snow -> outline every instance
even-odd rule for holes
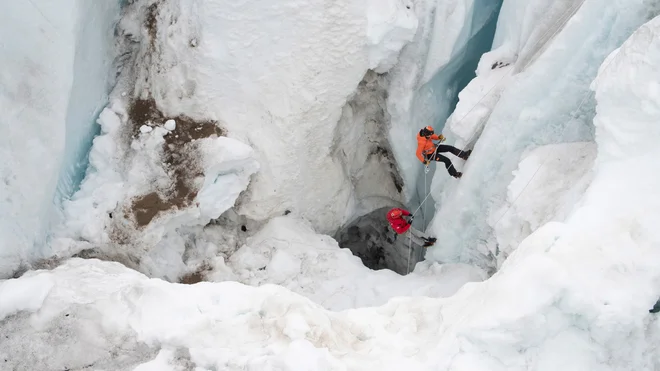
[[[141,364],[134,368],[133,371],[176,371],[183,370],[183,368],[175,367],[172,364],[175,356],[176,356],[174,351],[167,349],[162,349],[154,360]]]
[[[142,125],[139,130],[140,130],[141,133],[145,134],[150,132],[154,129],[153,128],[147,125]]]
[[[498,246],[498,266],[521,243],[524,238],[544,224],[554,220],[563,221],[584,193],[592,178],[592,170],[596,153],[596,144],[588,142],[546,145],[536,148],[524,155],[517,169],[513,173],[514,177],[508,187],[506,202],[499,211],[492,214],[488,223],[495,230]]]
[[[654,1],[614,1],[586,0],[571,18],[575,2],[564,2],[553,11],[538,14],[513,12],[505,5],[500,23],[504,23],[511,17],[523,28],[538,25],[540,30],[523,33],[523,37],[515,36],[516,42],[511,44],[509,39],[515,33],[504,27],[504,36],[497,36],[493,52],[482,60],[478,70],[480,82],[472,82],[473,87],[479,84],[491,85],[484,80],[497,81],[492,74],[499,73],[503,83],[492,90],[493,97],[484,97],[477,94],[465,94],[466,100],[458,103],[462,113],[476,105],[479,112],[461,122],[450,123],[449,129],[458,131],[458,136],[446,130],[447,143],[462,147],[467,133],[472,132],[477,140],[469,162],[456,161],[458,169],[465,172],[459,183],[441,174],[434,176],[431,187],[438,210],[428,232],[445,238],[442,247],[433,247],[425,257],[434,261],[458,261],[477,264],[486,269],[496,269],[499,260],[497,242],[490,223],[502,215],[502,207],[506,205],[507,190],[524,152],[543,145],[576,142],[593,141],[594,131],[591,122],[594,112],[595,100],[588,88],[598,71],[598,67],[633,31],[647,20],[653,6]],[[523,49],[540,51],[527,63],[515,58],[521,50],[512,49],[510,45],[517,45]],[[491,60],[509,63],[515,67],[507,71],[491,70]],[[525,36],[549,31],[552,38],[538,36],[539,43],[526,41]],[[523,224],[513,223],[512,229],[524,228]],[[482,99],[483,106],[478,106],[477,99]],[[467,125],[470,129],[455,129]]]
[[[412,1],[389,0],[384,2],[380,0],[370,0],[367,16],[368,24],[367,36],[370,47],[370,63],[369,68],[378,73],[384,73],[391,69],[398,61],[398,55],[403,46],[412,41],[417,29],[418,21],[412,9]]]
[[[106,99],[111,76],[113,25],[119,13],[119,1],[66,0],[55,3],[43,0],[5,3],[0,18],[0,37],[2,44],[0,51],[0,87],[0,108],[4,114],[1,123],[0,155],[3,160],[0,166],[0,232],[0,277],[10,277],[20,266],[25,266],[43,254],[42,248],[51,224],[57,220],[60,201],[72,193],[84,168],[80,167],[91,139],[93,121]]]
[[[33,312],[37,310],[41,307],[53,284],[47,277],[41,276],[34,276],[20,281],[16,280],[11,280],[0,282],[0,298],[3,298],[0,302],[0,321],[20,311],[29,311]]]
[[[161,106],[174,111],[153,122],[131,122],[124,99],[113,100],[98,119],[101,135],[92,144],[90,168],[80,190],[65,204],[66,221],[53,248],[65,257],[81,249],[126,249],[130,259],[124,264],[73,257],[51,270],[29,271],[17,279],[0,280],[0,358],[8,369],[220,370],[659,370],[660,324],[657,316],[647,312],[660,296],[660,17],[633,31],[660,8],[657,2],[639,0],[586,0],[566,24],[558,20],[577,9],[576,1],[554,2],[549,11],[515,14],[525,28],[502,38],[502,46],[481,60],[479,76],[462,96],[462,105],[484,104],[463,124],[481,133],[471,160],[465,165],[465,176],[440,193],[441,176],[434,177],[434,197],[441,206],[431,229],[438,233],[438,246],[405,278],[389,271],[369,271],[329,236],[317,233],[319,224],[341,220],[334,205],[338,200],[359,203],[352,188],[345,198],[315,194],[307,161],[293,170],[281,157],[271,161],[267,141],[291,141],[297,161],[309,153],[301,144],[329,128],[303,125],[309,118],[333,126],[346,107],[340,100],[353,99],[348,76],[336,75],[337,87],[326,81],[309,83],[320,101],[299,115],[285,116],[286,104],[301,103],[278,91],[282,100],[257,100],[239,87],[274,96],[277,77],[292,78],[291,87],[307,86],[305,79],[286,67],[312,68],[319,74],[352,71],[359,82],[359,71],[369,65],[369,47],[364,8],[337,1],[323,10],[359,29],[320,57],[314,43],[344,36],[339,25],[306,7],[307,3],[239,4],[252,12],[239,12],[239,5],[217,1],[177,4],[161,1],[159,16],[175,29],[155,30],[161,38],[174,38],[157,45],[166,49],[177,42],[195,47],[175,65],[161,66],[165,78],[147,79],[156,89],[191,89],[190,95],[160,94]],[[182,153],[198,160],[200,175],[191,178],[198,191],[192,203],[160,213],[145,227],[121,229],[134,220],[122,214],[146,191],[168,192],[172,175],[164,163],[166,144],[187,128],[179,117],[174,130],[164,128],[170,117],[178,117],[180,108],[197,120],[209,120],[195,99],[208,107],[229,136],[211,135],[196,140]],[[307,49],[297,51],[309,65],[288,66],[280,55],[263,56],[255,45],[284,42],[259,32],[254,39],[249,19],[292,33]],[[272,114],[278,117],[255,132],[219,114],[211,83],[239,97],[242,107],[229,106],[229,116]],[[216,256],[202,271],[212,281],[187,286],[149,277],[126,266],[172,281],[210,256]],[[492,257],[498,270],[487,281],[483,270],[462,263],[440,264],[432,260],[471,260],[491,268],[481,255],[501,253]],[[421,70],[405,74],[395,68],[390,82],[401,97]],[[420,18],[420,36],[401,57],[409,68],[431,21]],[[277,179],[287,182],[283,199],[265,197],[258,189]],[[288,216],[271,217],[290,205],[295,194],[311,215],[293,211]],[[448,129],[452,140],[469,142],[468,132],[458,119]],[[109,226],[131,232],[131,244],[113,239]],[[175,28],[218,31],[189,39]],[[347,68],[345,47],[360,55],[360,62]],[[191,64],[209,55],[224,78],[219,78],[208,64]],[[557,21],[557,35],[546,39],[541,30]],[[244,211],[258,204],[266,208],[262,219]],[[231,62],[255,62],[250,68],[231,71]],[[273,67],[278,75],[251,75],[261,67]],[[212,16],[232,24],[226,28],[211,23]],[[245,235],[227,232],[244,222]],[[183,81],[182,76],[208,73],[204,78]],[[247,187],[251,177],[262,180],[257,188]],[[323,207],[334,206],[320,218],[315,213]],[[505,61],[512,64],[492,69],[492,62]],[[313,27],[326,21],[337,30]],[[543,46],[523,40],[550,40]],[[138,128],[147,124],[153,130],[142,134]],[[256,54],[237,54],[238,47]],[[282,64],[267,64],[267,57]]]
[[[339,310],[385,304],[391,298],[398,296],[427,297],[446,297],[453,294],[466,283],[485,280],[485,273],[477,268],[462,264],[420,263],[410,275],[401,276],[389,270],[372,271],[364,267],[361,261],[347,249],[341,249],[331,237],[315,234],[310,225],[290,217],[278,217],[270,221],[235,252],[229,253],[226,260],[222,258],[216,261],[216,265],[206,277],[213,281],[235,281],[256,286],[269,283],[283,286],[310,299],[328,309]],[[212,243],[214,235],[211,231],[199,244]]]
[[[197,3],[181,3],[177,1],[140,2],[130,5],[121,25],[123,34],[130,34],[140,42],[134,66],[135,95],[149,92],[166,115],[173,117],[182,114],[195,118],[217,120],[227,131],[228,137],[250,145],[255,151],[261,167],[238,206],[240,214],[254,220],[266,220],[287,210],[310,221],[320,232],[334,232],[351,216],[345,212],[353,197],[352,180],[333,151],[338,144],[360,139],[336,137],[336,128],[344,106],[371,67],[383,73],[396,62],[399,51],[414,35],[417,23],[415,16],[403,0],[356,2],[344,0],[328,4],[324,0],[304,1],[239,3],[225,0],[214,0]],[[153,41],[146,27],[140,27],[149,14],[155,14],[156,24]],[[152,56],[152,48],[157,48],[159,52]]]
[[[164,125],[164,128],[169,131],[172,131],[176,129],[176,121],[171,119],[169,120],[167,120]]]
[[[129,124],[122,118],[124,109],[120,103],[115,102],[114,106],[104,109],[99,120],[103,134],[94,139],[90,155],[90,168],[80,190],[65,204],[66,222],[58,229],[57,238],[53,243],[54,255],[66,257],[91,247],[112,250],[112,244],[130,237],[133,245],[142,247],[131,253],[139,259],[143,270],[162,277],[177,277],[182,267],[170,267],[174,262],[181,262],[184,242],[177,233],[177,229],[184,226],[203,226],[233,206],[240,193],[246,189],[251,175],[258,171],[258,164],[250,147],[234,139],[215,136],[196,140],[193,147],[182,146],[181,156],[193,156],[199,164],[202,179],[192,204],[171,209],[167,208],[152,218],[144,228],[133,226],[141,221],[130,213],[136,213],[136,200],[151,192],[170,192],[172,185],[170,175],[177,170],[165,164],[164,145],[166,135],[184,135],[183,132],[171,132],[159,126],[147,131],[141,129],[148,125],[140,126],[141,135],[130,141],[130,150],[126,151],[124,130]],[[158,253],[166,255],[167,265],[158,264]],[[194,163],[187,163],[185,167],[191,167]],[[148,258],[147,253],[157,254]]]

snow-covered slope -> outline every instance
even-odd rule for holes
[[[507,190],[524,151],[546,144],[593,141],[593,127],[591,123],[595,101],[588,88],[601,62],[637,28],[660,10],[658,0],[613,1],[585,0],[577,10],[574,2],[546,2],[546,11],[517,7],[518,2],[505,3],[499,23],[509,25],[502,28],[503,35],[496,37],[495,49],[481,60],[478,72],[479,76],[466,90],[454,116],[458,121],[449,120],[447,132],[448,143],[456,143],[460,148],[471,138],[479,138],[460,182],[448,181],[445,173],[434,176],[432,188],[439,210],[431,227],[433,233],[442,237],[443,242],[427,254],[432,260],[474,262],[482,266],[496,268],[496,255],[499,251],[493,230],[504,213],[502,206],[506,203]],[[541,50],[540,54],[525,59],[525,67],[518,70],[521,56],[530,54],[533,50]],[[462,120],[464,114],[476,105],[475,112]],[[514,32],[515,25],[525,32]],[[491,95],[479,101],[487,91]],[[463,161],[455,161],[461,169]],[[529,26],[540,29],[528,31]],[[543,36],[548,31],[553,37]],[[520,224],[510,227],[520,228]]]
[[[41,255],[50,224],[56,220],[61,200],[71,195],[82,177],[85,166],[85,159],[94,130],[94,119],[107,100],[107,93],[114,74],[111,67],[114,58],[113,37],[114,26],[119,14],[119,1],[69,0],[54,2],[43,0],[5,2],[0,13],[0,37],[2,44],[0,51],[0,109],[2,113],[0,120],[0,158],[0,248],[0,277],[7,277],[22,265]]]
[[[450,298],[398,298],[380,307],[332,312],[282,287],[271,285],[254,288],[233,282],[178,285],[143,276],[116,263],[74,259],[52,271],[27,272],[22,278],[0,282],[0,325],[5,336],[0,337],[0,353],[9,367],[30,369],[103,368],[176,370],[197,367],[202,369],[359,370],[540,370],[651,370],[660,368],[660,322],[649,310],[660,293],[660,247],[660,211],[658,150],[660,110],[660,18],[655,19],[640,29],[615,53],[593,84],[598,105],[595,119],[597,151],[591,184],[564,222],[549,222],[527,237],[491,279],[466,285]]]

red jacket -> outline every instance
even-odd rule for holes
[[[398,208],[394,208],[389,210],[387,214],[387,218],[391,226],[397,234],[402,234],[408,231],[411,226],[403,217],[404,216],[412,215],[408,211]],[[393,217],[392,212],[397,210],[401,210],[402,215],[398,217]]]

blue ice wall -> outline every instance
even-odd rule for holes
[[[478,265],[487,269],[496,269],[494,257],[498,251],[491,223],[497,223],[502,214],[501,207],[506,197],[507,189],[524,151],[540,145],[593,140],[592,120],[596,101],[589,87],[606,57],[623,43],[635,30],[658,12],[658,0],[631,0],[624,2],[605,0],[585,0],[575,15],[568,20],[536,60],[510,82],[490,116],[475,146],[470,160],[466,163],[464,177],[453,185],[436,187],[442,200],[441,206],[434,218],[430,230],[442,238],[442,246],[428,251],[427,259],[444,262],[459,261]]]
[[[456,45],[449,63],[437,71],[430,81],[419,89],[417,97],[426,97],[430,94],[433,98],[431,103],[434,108],[433,122],[421,123],[418,126],[432,125],[437,133],[441,132],[447,119],[455,108],[458,102],[458,94],[476,75],[476,70],[481,56],[490,50],[494,39],[499,12],[502,5],[502,0],[477,0],[474,4],[471,22],[467,22],[458,39],[465,41]],[[415,210],[428,191],[433,176],[437,166],[431,165],[427,174],[422,171],[418,177],[416,197],[412,199],[409,208]],[[435,207],[431,197],[420,210],[421,217],[415,218],[415,226],[420,229],[425,229],[435,213]],[[438,171],[446,171],[442,163]],[[433,42],[442,42],[442,40],[436,40]]]
[[[100,131],[100,127],[96,123],[99,114],[108,101],[108,93],[113,88],[115,72],[111,70],[115,54],[113,34],[116,22],[119,16],[119,5],[123,0],[117,3],[113,1],[103,2],[84,1],[80,3],[81,19],[77,26],[73,75],[73,83],[67,108],[65,144],[64,153],[54,202],[57,208],[61,207],[62,201],[70,197],[78,188],[84,176],[88,163],[88,155],[94,138]]]
[[[58,221],[58,210],[63,200],[72,194],[84,174],[85,160],[95,129],[95,119],[99,111],[107,103],[107,93],[112,84],[111,66],[114,58],[114,25],[119,18],[120,4],[118,0],[31,0],[6,2],[0,15],[0,111],[4,113],[0,117],[0,187],[0,279],[9,277],[43,256],[46,239],[53,224]]]

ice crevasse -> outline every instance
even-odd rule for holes
[[[253,369],[450,370],[593,370],[658,369],[660,330],[657,318],[647,312],[657,299],[660,282],[658,225],[660,213],[658,146],[660,110],[660,18],[656,18],[639,28],[620,48],[611,53],[590,85],[596,96],[596,114],[593,120],[597,148],[591,181],[563,222],[548,222],[526,237],[488,281],[466,285],[450,298],[396,298],[381,306],[333,312],[278,286],[249,287],[233,282],[179,285],[145,277],[116,263],[74,259],[51,271],[33,271],[16,280],[2,281],[0,290],[14,292],[11,302],[0,302],[0,315],[9,336],[0,337],[0,354],[12,366],[26,361],[38,367],[81,368],[89,364],[99,368],[118,366],[128,369]],[[34,346],[44,350],[34,354]],[[118,361],[112,354],[122,354]]]
[[[598,73],[598,66],[640,26],[658,13],[658,1],[613,1],[587,0],[557,2],[526,2],[508,1],[503,4],[492,51],[483,56],[477,70],[477,76],[459,95],[460,100],[444,131],[450,144],[475,149],[468,163],[453,161],[465,174],[458,183],[445,176],[435,176],[430,187],[438,210],[428,231],[443,237],[443,246],[432,250],[426,257],[435,261],[461,261],[479,265],[487,269],[496,270],[520,241],[546,221],[563,221],[575,201],[574,195],[581,194],[589,180],[581,175],[588,176],[595,148],[587,149],[596,136],[592,122],[595,111],[596,99],[588,87]],[[544,184],[533,178],[548,179],[551,173],[566,175],[566,188],[552,197],[531,198],[524,194],[543,194]],[[533,204],[520,204],[523,209],[548,210],[549,214],[540,219],[531,212],[517,212],[516,199],[520,202],[527,200]],[[546,145],[555,145],[553,150],[540,148]],[[582,173],[571,171],[577,167],[584,169]],[[524,163],[526,156],[535,156]],[[567,206],[558,206],[564,200]]]

